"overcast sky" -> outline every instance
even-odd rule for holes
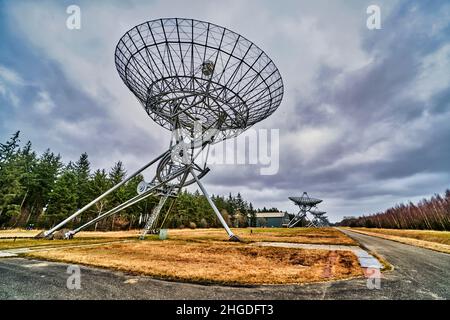
[[[226,27],[243,35],[261,47],[278,66],[285,85],[285,95],[279,109],[269,118],[258,124],[255,128],[280,129],[280,169],[277,175],[261,176],[259,166],[213,166],[204,181],[211,193],[227,194],[239,192],[258,207],[266,206],[296,212],[296,207],[286,198],[307,191],[312,196],[325,199],[320,208],[328,212],[331,221],[339,221],[343,216],[373,213],[403,201],[414,201],[443,191],[450,186],[450,3],[446,1],[272,1],[0,1],[0,140],[5,141],[16,130],[22,130],[22,141],[31,140],[39,153],[48,147],[62,155],[65,162],[77,159],[82,152],[88,152],[93,168],[108,168],[121,159],[130,173],[166,148],[170,133],[153,123],[120,79],[114,66],[114,47],[125,31],[142,22],[163,17],[183,17],[204,20]],[[81,9],[81,30],[68,30],[66,7],[76,3]],[[368,30],[366,7],[376,3],[381,9],[381,30]]]

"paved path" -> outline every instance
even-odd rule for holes
[[[450,255],[369,236],[359,234],[349,231],[344,231],[370,249],[378,253],[394,265],[395,270],[384,273],[381,282],[381,289],[368,289],[366,279],[359,279],[303,285],[264,286],[248,287],[231,287],[211,285],[201,285],[158,280],[144,276],[136,276],[97,268],[81,267],[81,290],[68,290],[66,284],[68,276],[67,269],[68,265],[63,263],[46,262],[13,257],[0,259],[0,299],[255,299],[413,299],[450,299]]]
[[[386,259],[394,267],[394,271],[386,273],[386,286],[393,291],[403,292],[399,298],[405,297],[406,294],[413,298],[444,299],[450,299],[450,254],[442,253],[393,241],[366,235],[344,229],[339,229],[362,244],[371,251],[375,252]],[[391,286],[398,286],[397,290]]]

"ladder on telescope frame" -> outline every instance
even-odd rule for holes
[[[176,198],[178,193],[174,193],[175,186],[171,186],[167,189],[160,193],[160,199],[157,205],[152,211],[148,219],[147,220],[143,230],[140,236],[140,240],[144,240],[146,235],[150,232],[153,231],[157,232],[156,226],[154,226],[155,222],[158,218],[163,207],[169,197],[171,197]],[[170,212],[170,207],[166,214],[167,216]]]

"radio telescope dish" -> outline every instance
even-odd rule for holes
[[[288,225],[288,227],[293,227],[298,224],[302,220],[307,218],[308,211],[313,217],[312,221],[308,225],[308,227],[319,227],[327,224],[323,221],[327,221],[324,216],[326,212],[318,210],[317,208],[313,209],[316,205],[322,202],[323,200],[315,198],[312,198],[308,196],[307,192],[303,192],[302,197],[287,197],[292,201],[299,206],[299,211],[291,220]]]
[[[324,211],[320,211],[320,210],[316,208],[317,209],[312,209],[308,211],[312,216],[313,217],[307,227],[316,227],[316,228],[328,226],[329,224],[328,218],[324,215],[327,213]]]
[[[194,183],[198,185],[221,223],[227,232],[230,240],[239,241],[228,226],[202,184],[199,180],[210,171],[206,164],[207,156],[203,157],[202,163],[197,163],[201,152],[208,153],[210,144],[235,136],[256,123],[270,116],[279,106],[283,97],[283,83],[280,73],[270,58],[256,45],[237,33],[211,23],[192,19],[170,18],[149,21],[135,26],[122,36],[115,49],[115,62],[118,73],[125,84],[137,98],[151,119],[161,126],[173,132],[169,147],[166,151],[51,229],[42,233],[43,237],[51,237],[54,232],[85,211],[97,202],[129,181],[154,164],[158,162],[155,175],[150,182],[142,181],[137,187],[137,195],[75,229],[64,233],[64,238],[71,238],[78,232],[152,195],[160,196],[160,201],[147,216],[141,239],[149,232],[155,232],[163,226],[177,196],[183,187]],[[168,198],[173,199],[161,224],[158,218]]]
[[[239,34],[214,24],[191,19],[169,18],[145,22],[129,30],[120,40],[116,48],[115,57],[116,67],[123,81],[138,99],[149,116],[157,123],[167,129],[172,130],[179,127],[193,130],[196,121],[201,123],[203,130],[214,129],[220,131],[215,137],[216,142],[236,135],[247,128],[271,115],[280,105],[283,95],[283,85],[281,75],[272,60],[257,46]]]
[[[324,200],[314,198],[310,198],[306,192],[305,191],[301,197],[289,197],[289,199],[298,205],[307,206],[311,207],[316,205],[322,202]]]
[[[321,216],[327,213],[325,211],[321,211],[317,209],[312,209],[308,211],[310,212],[310,213],[314,215]]]

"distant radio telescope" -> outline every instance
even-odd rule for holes
[[[317,209],[317,205],[324,200],[309,197],[307,192],[303,192],[302,197],[289,197],[289,199],[299,206],[300,210],[291,220],[288,225],[289,229],[295,226],[301,221],[307,217],[307,213],[310,213],[313,217],[308,224],[307,227],[322,227],[328,225],[328,221],[325,216],[326,212]]]

